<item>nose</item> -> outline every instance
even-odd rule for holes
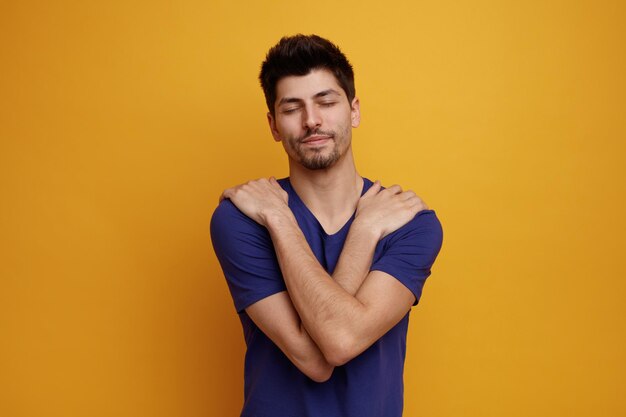
[[[307,106],[303,114],[303,125],[306,129],[311,130],[320,127],[322,122],[320,112],[313,106]]]

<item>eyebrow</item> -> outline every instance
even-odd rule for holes
[[[330,95],[341,95],[337,90],[330,88],[317,93],[313,96],[314,99],[324,97]],[[278,103],[277,105],[279,106],[283,104],[290,103],[295,103],[300,102],[303,100],[298,98],[292,97],[283,97]]]

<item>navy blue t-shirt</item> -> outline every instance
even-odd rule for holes
[[[247,348],[244,368],[244,404],[241,417],[401,417],[403,407],[403,374],[409,313],[396,325],[365,351],[344,365],[335,368],[330,379],[322,383],[315,382],[302,373],[254,323],[245,311],[247,307],[264,298],[286,289],[269,233],[266,229],[239,211],[230,200],[223,200],[214,213],[211,222],[211,235],[213,246],[222,268],[242,324]],[[382,239],[377,245],[370,270],[378,270],[388,273],[412,291],[418,303],[426,279],[442,244],[442,228],[433,210],[426,210],[419,213],[406,225]],[[354,216],[336,234],[328,235],[317,220],[298,196],[287,178],[278,181],[289,196],[288,203],[311,249],[320,263],[330,275],[334,270]],[[373,183],[364,177],[363,195]]]

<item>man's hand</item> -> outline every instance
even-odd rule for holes
[[[381,184],[377,180],[371,187],[359,200],[356,211],[355,222],[356,223],[371,230],[375,233],[379,240],[403,226],[416,216],[417,213],[423,210],[427,210],[428,206],[412,191],[403,191],[399,185],[394,185],[381,191]]]
[[[245,183],[225,190],[220,197],[220,201],[226,198],[230,199],[236,207],[249,217],[258,223],[266,227],[268,217],[275,215],[286,215],[288,216],[292,214],[288,206],[288,195],[279,184],[273,176],[268,179],[263,178]]]

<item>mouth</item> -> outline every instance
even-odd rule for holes
[[[318,135],[312,135],[307,137],[301,141],[302,144],[307,145],[311,145],[311,146],[324,144],[325,143],[333,139],[333,135],[322,135],[316,134]]]

